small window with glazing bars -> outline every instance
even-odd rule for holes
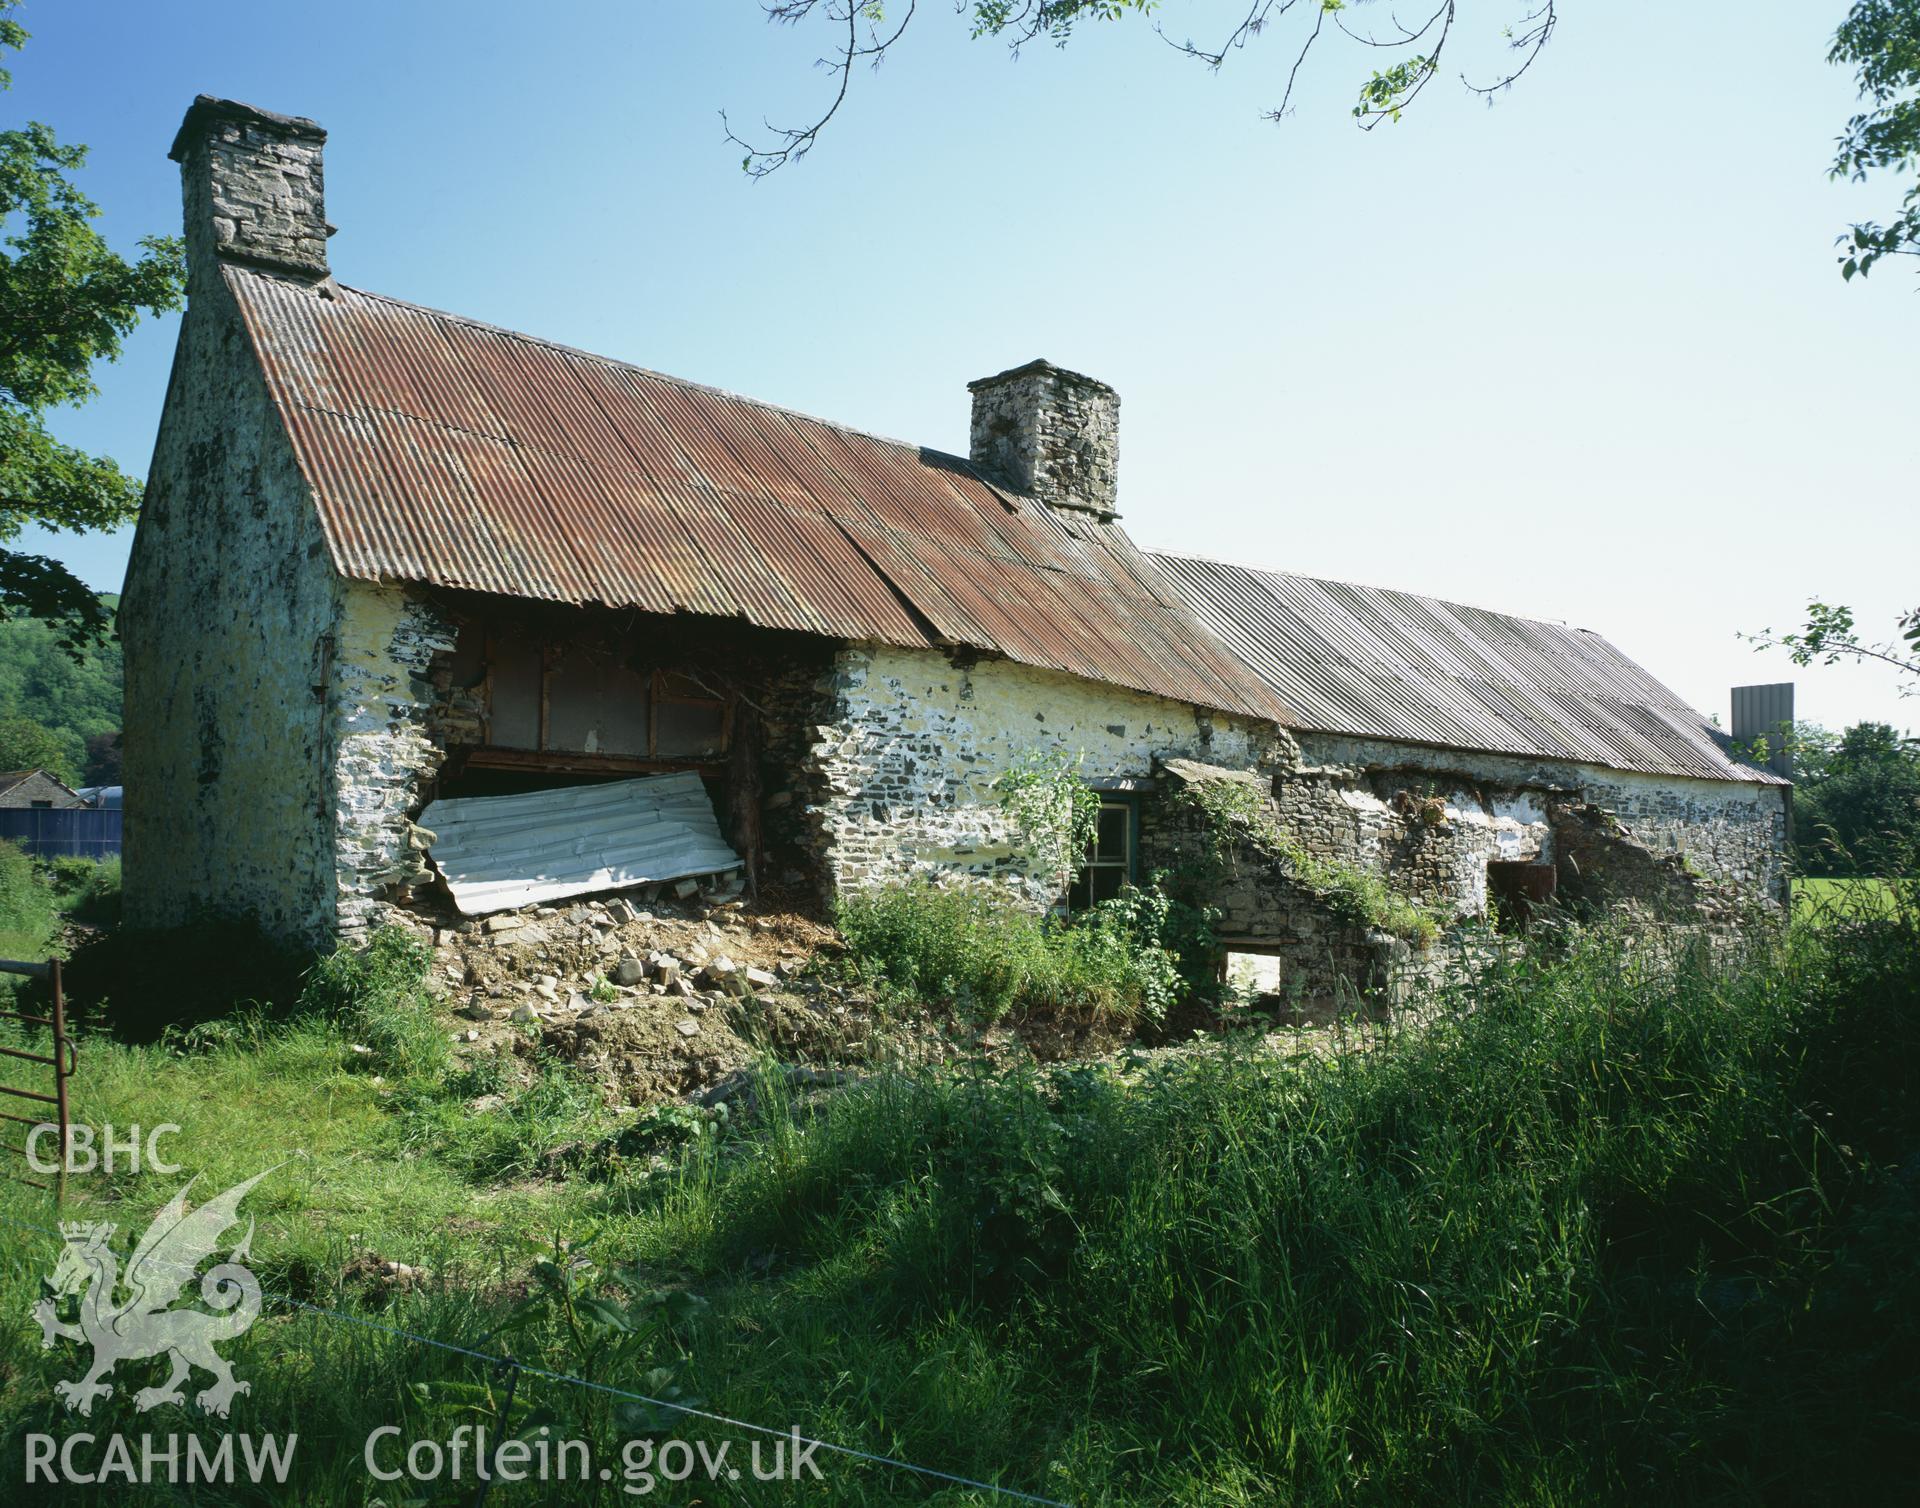
[[[1131,795],[1102,795],[1094,836],[1081,857],[1068,893],[1068,908],[1077,912],[1117,896],[1123,887],[1137,881],[1138,803]]]

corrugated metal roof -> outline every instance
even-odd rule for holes
[[[1706,720],[1598,634],[1411,594],[1158,553],[1152,557],[1197,615],[1292,707],[1297,728],[1408,743],[1557,759],[1630,771],[1777,784],[1777,775],[1733,761]]]
[[[336,567],[349,578],[416,582],[560,602],[737,618],[768,628],[913,647],[969,646],[1024,663],[1255,718],[1285,720],[1285,704],[1198,625],[1123,532],[987,486],[964,461],[447,314],[330,284],[324,290],[231,266],[224,269],[315,499]]]
[[[436,836],[429,853],[463,914],[476,915],[600,891],[727,870],[741,863],[719,831],[710,799],[698,774],[682,772],[607,783],[558,788],[511,796],[450,798],[431,803],[421,815],[421,824]]]

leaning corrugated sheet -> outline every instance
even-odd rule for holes
[[[1287,702],[1300,729],[1418,744],[1549,758],[1630,771],[1757,783],[1781,783],[1775,774],[1734,761],[1704,718],[1603,638],[1590,632],[1409,594],[1159,553],[1152,557],[1201,619]]]
[[[328,291],[230,267],[225,272],[314,496],[336,568],[350,578],[415,582],[551,601],[736,618],[763,627],[910,647],[972,647],[1020,662],[1255,718],[1285,720],[1285,706],[1193,620],[1123,532],[987,486],[963,461],[422,307],[328,285]]]
[[[721,837],[710,800],[697,773],[680,773],[500,797],[447,798],[428,805],[419,822],[436,837],[428,854],[443,876],[461,913],[476,915],[600,891],[721,871],[738,866],[741,860]]]

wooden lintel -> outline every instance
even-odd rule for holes
[[[664,773],[691,770],[705,777],[721,778],[727,769],[724,762],[657,759],[643,757],[492,748],[467,750],[464,759],[464,768],[519,769],[545,773]]]

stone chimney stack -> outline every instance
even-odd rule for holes
[[[182,167],[190,287],[216,275],[221,261],[247,265],[311,281],[329,276],[326,241],[334,228],[325,219],[322,170],[325,130],[312,120],[281,115],[238,102],[200,94],[188,110],[168,156]]]
[[[1053,507],[1085,512],[1105,523],[1116,518],[1118,394],[1107,384],[1038,359],[1027,364],[968,384],[972,399],[970,460],[988,478]]]

